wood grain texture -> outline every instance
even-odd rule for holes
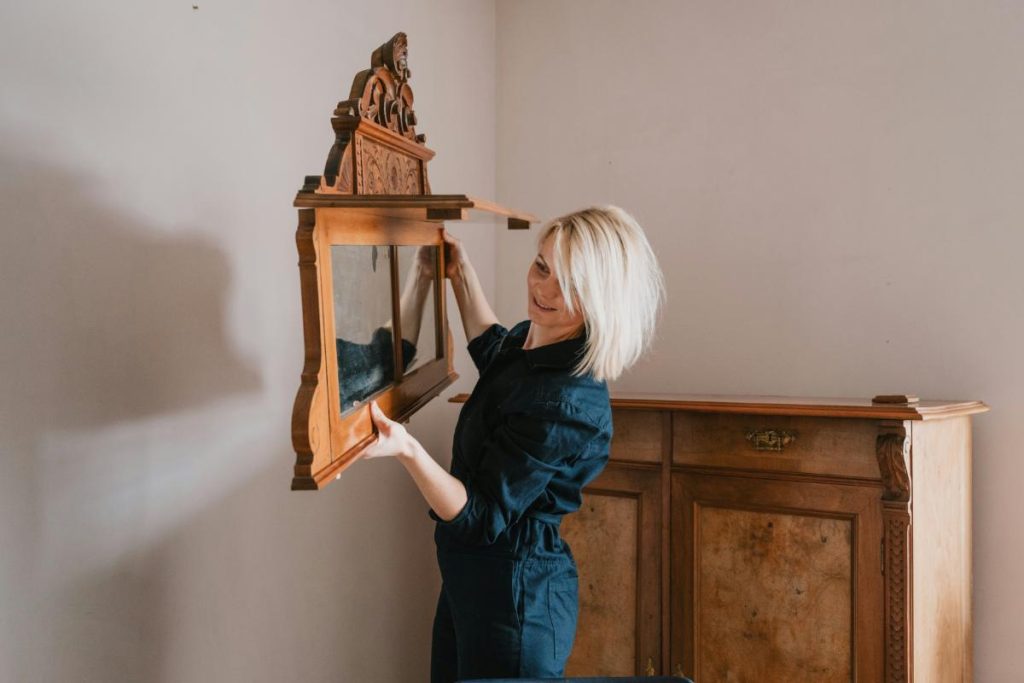
[[[881,544],[880,485],[814,483],[802,480],[760,479],[755,475],[705,474],[677,471],[672,474],[672,662],[681,662],[684,673],[699,681],[764,681],[881,680],[883,668]],[[824,602],[805,601],[808,592],[818,592]]]
[[[655,411],[613,411],[613,428],[614,432],[609,457],[614,461],[628,461],[658,463],[662,462],[664,447],[664,436],[662,424],[665,414]]]
[[[852,658],[852,523],[850,519],[702,506],[698,517],[697,582],[699,586],[698,621],[701,679],[711,681],[755,680],[768,674],[777,681],[850,682]]]
[[[640,534],[640,505],[637,496],[599,491],[585,493],[582,510],[566,518],[562,526],[562,534],[572,548],[580,570],[578,635],[568,664],[568,675],[619,676],[631,675],[635,671],[637,646],[638,581]]]
[[[972,681],[971,598],[971,518],[970,495],[971,473],[971,423],[966,417],[912,426],[913,523],[911,527],[913,555],[912,575],[913,595],[913,680],[933,683]]]

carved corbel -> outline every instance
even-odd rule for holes
[[[910,441],[905,428],[900,424],[896,426],[882,426],[876,441],[876,455],[884,489],[883,500],[901,503],[909,503],[911,490],[909,464],[910,448]]]

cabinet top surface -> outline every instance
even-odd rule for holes
[[[634,392],[614,392],[610,393],[612,409],[650,410],[811,416],[911,420],[928,420],[975,414],[989,411],[989,406],[980,401],[948,400],[920,400],[909,403],[875,403],[869,398],[772,396],[768,395],[734,395]],[[459,394],[448,399],[452,402],[464,402],[468,394]]]
[[[685,410],[703,412],[763,413],[785,415],[809,415],[909,420],[924,420],[986,412],[990,408],[981,401],[941,400],[920,400],[910,403],[877,403],[869,398],[825,397],[803,397],[755,395],[677,394],[638,392],[613,392],[611,406],[620,408]]]

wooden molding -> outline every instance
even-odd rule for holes
[[[906,425],[900,422],[881,421],[876,446],[876,454],[884,489],[882,500],[884,596],[885,612],[885,644],[884,679],[886,683],[909,683],[912,679],[912,598],[909,586],[913,567],[910,549],[912,517],[911,439]]]
[[[990,407],[981,401],[922,400],[915,404],[874,404],[868,399],[776,396],[611,392],[611,405],[613,409],[637,410],[662,410],[695,412],[854,418],[869,418],[885,420],[931,420],[987,412]],[[463,393],[449,397],[449,402],[464,402],[469,396]]]

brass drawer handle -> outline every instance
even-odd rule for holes
[[[751,442],[756,450],[761,451],[772,451],[781,452],[785,447],[796,440],[796,433],[783,430],[771,429],[749,429],[746,433],[747,440]]]

